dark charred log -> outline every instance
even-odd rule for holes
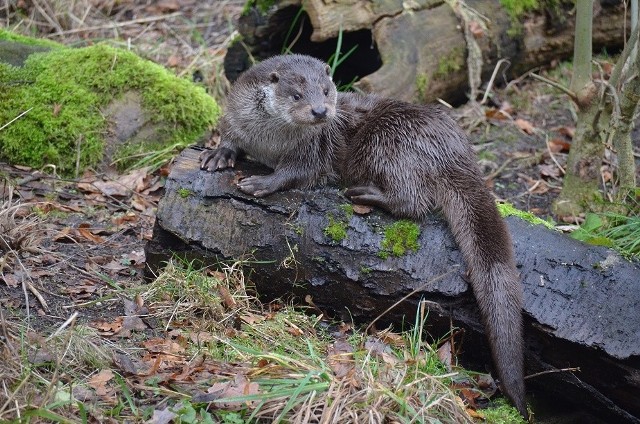
[[[479,369],[490,368],[491,360],[474,298],[465,281],[461,256],[444,221],[435,216],[420,225],[419,249],[399,257],[380,258],[383,230],[396,220],[378,210],[365,215],[344,213],[348,202],[335,187],[306,191],[292,190],[257,199],[241,193],[234,185],[239,173],[246,175],[269,172],[267,168],[248,162],[239,162],[236,170],[212,173],[199,170],[198,149],[186,149],[176,162],[166,184],[166,193],[159,206],[153,240],[145,248],[150,269],[157,270],[174,254],[201,261],[206,265],[245,259],[257,292],[264,301],[276,298],[293,298],[303,305],[305,296],[310,296],[317,308],[338,318],[369,323],[391,305],[416,288],[420,291],[387,313],[379,324],[413,322],[419,299],[426,299],[429,305],[428,328],[435,339],[450,331],[450,323],[465,330],[462,361]],[[527,374],[578,366],[580,373],[553,372],[530,379],[527,384],[531,397],[550,396],[566,405],[578,405],[578,410],[588,410],[610,422],[640,423],[640,264],[625,260],[609,249],[587,245],[540,226],[532,225],[517,218],[507,218],[514,241],[517,263],[523,279],[525,294],[525,329]],[[345,224],[346,237],[336,242],[324,233],[330,218]]]

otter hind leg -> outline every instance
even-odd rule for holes
[[[367,185],[365,186],[357,186],[348,188],[345,192],[345,194],[353,203],[363,205],[374,206],[389,211],[393,209],[390,204],[389,199],[385,193],[378,187],[374,185]]]
[[[204,170],[213,171],[229,168],[233,168],[235,165],[235,161],[237,157],[237,151],[235,150],[224,147],[220,147],[214,150],[204,150],[200,155],[200,168]]]

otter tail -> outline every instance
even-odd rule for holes
[[[488,337],[494,364],[501,383],[501,389],[526,419],[528,415],[525,400],[522,316],[523,296],[518,274],[516,270],[511,238],[504,222],[498,212],[491,194],[484,187],[472,188],[467,180],[466,185],[446,188],[446,195],[441,196],[441,206],[466,263],[473,291],[477,301]]]

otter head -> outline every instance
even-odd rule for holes
[[[268,108],[273,115],[283,119],[289,124],[296,126],[310,126],[326,123],[335,117],[337,92],[335,85],[331,79],[329,66],[316,59],[311,58],[299,62],[287,63],[269,74],[269,85],[267,89]]]

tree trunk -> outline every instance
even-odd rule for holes
[[[242,39],[230,47],[225,58],[225,71],[229,79],[234,80],[238,74],[250,66],[251,61],[281,53],[294,42],[291,51],[310,54],[326,60],[336,50],[336,36],[343,31],[342,53],[357,45],[356,51],[338,68],[336,79],[344,84],[358,76],[357,88],[367,91],[410,101],[425,102],[440,98],[450,101],[465,100],[469,90],[467,62],[468,41],[478,46],[483,57],[473,65],[483,67],[476,70],[487,81],[499,59],[506,58],[512,63],[508,73],[516,76],[534,67],[547,65],[552,61],[572,57],[574,36],[573,2],[557,3],[556,10],[537,10],[513,18],[496,0],[466,0],[466,6],[454,1],[426,0],[403,1],[399,0],[281,0],[264,16],[254,9],[240,19],[239,28]],[[606,47],[610,52],[622,46],[624,40],[625,16],[622,1],[596,1],[593,29],[594,49]],[[302,4],[306,13],[293,25]]]
[[[146,247],[148,266],[155,270],[174,253],[191,259],[198,258],[210,267],[223,261],[245,260],[257,291],[263,299],[292,297],[336,318],[369,322],[414,289],[419,290],[383,316],[380,325],[413,322],[419,299],[426,299],[430,308],[427,325],[434,339],[445,335],[452,324],[465,330],[463,362],[481,369],[491,363],[476,303],[465,281],[461,256],[446,225],[438,218],[429,219],[420,225],[419,249],[397,257],[380,255],[384,232],[395,220],[377,210],[365,215],[351,214],[347,201],[337,189],[329,188],[305,191],[291,190],[259,199],[242,194],[234,185],[238,174],[268,173],[268,169],[246,162],[239,162],[236,171],[209,173],[199,169],[197,149],[187,149],[177,160],[167,181],[165,195],[159,205],[153,240]],[[586,245],[560,234],[510,217],[507,221],[513,237],[518,267],[522,275],[525,292],[525,333],[527,370],[529,374],[569,367],[580,367],[580,372],[551,372],[526,381],[530,394],[551,396],[565,411],[577,404],[580,411],[589,411],[612,422],[640,423],[640,319],[637,308],[640,303],[640,264],[628,262],[611,250]],[[344,229],[343,237],[328,231],[334,224]]]

